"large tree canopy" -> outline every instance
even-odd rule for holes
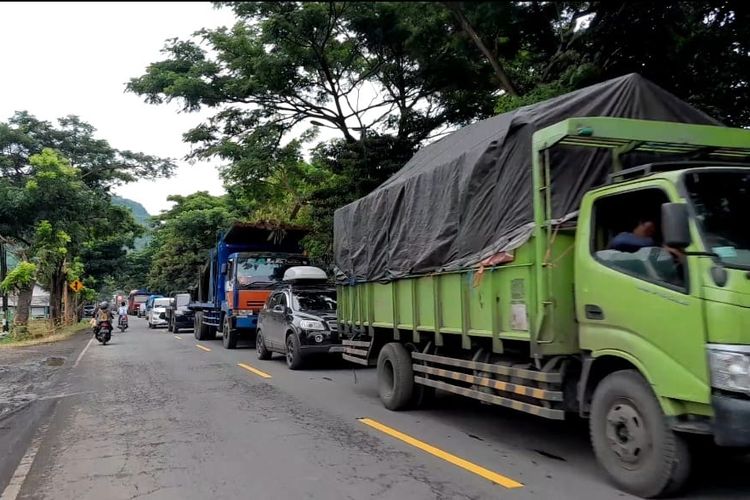
[[[152,258],[148,281],[150,289],[166,293],[189,288],[197,282],[198,270],[207,258],[207,251],[216,243],[218,232],[227,228],[229,224],[236,216],[226,197],[214,197],[205,192],[199,192],[186,196],[169,196],[169,200],[176,203],[171,209],[155,217],[153,221],[153,239],[150,245]]]
[[[106,140],[96,138],[94,128],[73,115],[60,119],[56,125],[38,119],[26,112],[18,112],[7,123],[0,123],[0,243],[9,248],[20,258],[21,280],[14,286],[26,301],[30,300],[30,288],[36,280],[49,290],[53,319],[58,320],[62,318],[62,298],[69,279],[83,279],[88,286],[98,286],[118,271],[128,249],[143,231],[126,208],[113,205],[109,191],[112,186],[142,177],[153,178],[169,175],[174,167],[173,161],[139,153],[114,149]]]
[[[183,136],[192,146],[192,157],[216,157],[224,161],[223,181],[245,217],[304,217],[315,233],[307,242],[314,256],[325,257],[330,249],[332,211],[373,189],[400,168],[419,147],[455,128],[497,112],[503,112],[626,73],[637,72],[726,123],[735,126],[750,126],[750,55],[750,7],[741,0],[689,2],[607,2],[601,1],[521,2],[217,2],[217,8],[232,9],[237,22],[231,27],[199,30],[192,38],[167,40],[162,59],[149,65],[143,74],[130,80],[127,88],[153,104],[178,101],[184,110],[214,109],[213,116]]]

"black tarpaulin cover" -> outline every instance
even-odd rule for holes
[[[334,219],[334,256],[339,278],[358,281],[387,280],[412,275],[471,266],[496,253],[516,248],[529,239],[533,222],[532,193],[531,140],[535,131],[568,118],[587,116],[604,116],[719,125],[712,118],[638,75],[631,74],[484,120],[458,130],[417,152],[405,166],[370,194],[337,210]],[[611,152],[587,148],[556,148],[551,151],[552,202],[554,218],[562,218],[576,211],[584,192],[604,182],[611,164]]]

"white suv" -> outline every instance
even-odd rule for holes
[[[166,313],[166,309],[171,303],[171,298],[156,298],[150,311],[149,311],[147,319],[149,328],[156,328],[160,326],[167,326]]]

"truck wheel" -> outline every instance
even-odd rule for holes
[[[300,351],[300,341],[296,334],[292,333],[286,336],[286,358],[288,367],[292,370],[296,370],[301,368],[303,364],[303,357]]]
[[[392,342],[383,347],[378,357],[377,366],[378,389],[381,400],[386,408],[394,411],[404,409],[412,402],[414,391],[414,377],[411,357],[407,349],[400,343]]]
[[[256,336],[256,355],[259,360],[269,360],[272,356],[272,352],[267,349],[265,345],[263,336],[261,330],[258,330]]]
[[[203,313],[196,313],[196,326],[194,334],[195,338],[202,341],[210,339],[209,333],[211,330],[209,326],[203,323]]]
[[[225,349],[236,349],[237,345],[238,335],[237,331],[231,328],[231,321],[228,317],[224,319],[222,334],[222,339],[223,345]]]
[[[201,328],[202,318],[202,313],[200,312],[196,312],[194,316],[194,337],[195,339],[199,339],[199,333]]]
[[[650,498],[676,493],[687,480],[690,470],[690,454],[687,445],[682,437],[674,433],[668,426],[657,399],[645,379],[636,370],[623,370],[608,375],[597,387],[593,396],[590,419],[590,431],[593,448],[598,460],[618,487],[634,495]]]

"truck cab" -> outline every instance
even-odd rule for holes
[[[196,301],[187,306],[195,312],[194,328],[196,339],[203,340],[214,338],[217,331],[222,333],[224,348],[235,349],[240,336],[254,337],[257,326],[257,317],[276,283],[280,282],[288,268],[308,264],[308,259],[301,251],[299,241],[307,232],[299,228],[271,229],[263,225],[240,223],[235,223],[219,239],[200,275]]]
[[[595,359],[615,357],[631,362],[658,392],[660,403],[675,428],[691,427],[713,434],[718,445],[750,446],[750,425],[737,425],[741,421],[750,422],[750,286],[750,235],[745,218],[750,211],[750,166],[709,163],[668,163],[640,167],[643,176],[594,190],[585,196],[581,208],[576,246],[576,315],[578,319],[580,347]],[[643,219],[654,222],[654,245],[629,252],[612,249],[610,243],[617,233],[630,231]]]
[[[230,255],[226,267],[223,271],[225,278],[225,297],[224,306],[228,318],[232,319],[234,323],[233,328],[256,329],[258,314],[263,308],[275,285],[282,281],[285,272],[292,267],[306,265],[307,261],[306,256],[300,255],[266,252],[239,252]]]

